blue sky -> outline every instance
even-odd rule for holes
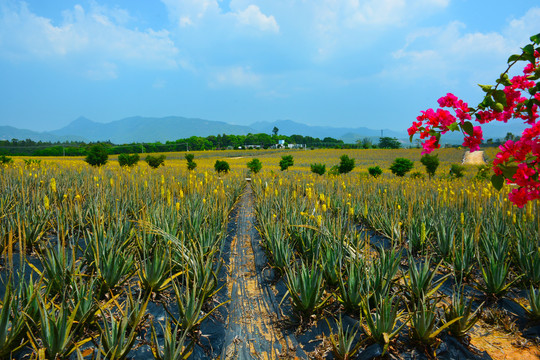
[[[434,106],[439,97],[450,91],[471,104],[478,103],[482,94],[476,83],[492,83],[505,68],[506,58],[527,43],[529,36],[540,32],[540,1],[426,0],[215,0],[26,0],[0,0],[0,124],[41,131],[58,129],[81,115],[102,123],[136,115],[156,117],[174,115],[224,121],[237,124],[288,119],[312,125],[406,129],[421,111]]]

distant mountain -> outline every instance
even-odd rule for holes
[[[312,126],[288,120],[280,120],[272,122],[255,122],[248,126],[233,125],[224,122],[174,116],[160,118],[144,117],[132,117],[108,123],[98,123],[83,117],[78,118],[63,128],[47,132],[39,132],[19,129],[9,126],[0,126],[0,140],[10,140],[15,138],[20,140],[31,139],[35,141],[105,141],[109,140],[116,144],[122,144],[136,142],[162,142],[197,136],[203,137],[220,134],[237,135],[244,135],[250,133],[264,133],[271,134],[274,127],[278,127],[280,135],[291,135],[295,134],[320,138],[330,137],[342,140],[346,143],[354,143],[365,138],[370,138],[373,143],[378,143],[382,130],[363,127],[352,128],[323,126]],[[509,132],[520,136],[525,126],[517,122],[506,124],[487,124],[483,126],[485,140],[503,138]],[[399,138],[405,147],[410,144],[407,132],[384,129],[381,135]],[[441,140],[441,144],[460,144],[463,140],[463,136],[458,133],[447,133]]]
[[[52,142],[80,141],[89,141],[82,136],[62,136],[56,135],[46,132],[38,132],[30,130],[24,129],[19,129],[14,127],[8,126],[0,126],[0,140],[8,140],[10,141],[14,139],[21,140],[31,139],[35,141]]]
[[[161,118],[139,117],[132,117],[108,123],[97,123],[82,117],[77,119],[65,127],[51,132],[56,135],[82,134],[91,141],[105,141],[109,140],[115,144],[119,144],[135,142],[162,142],[195,136],[207,137],[211,135],[228,134],[244,135],[254,131],[246,126],[233,125],[223,122],[200,119],[171,116]]]
[[[361,139],[365,137],[380,137],[381,133],[381,130],[376,130],[363,127],[353,128],[322,126],[312,126],[295,122],[290,120],[280,120],[272,122],[255,122],[249,126],[258,132],[271,133],[271,132],[275,125],[279,130],[278,134],[286,135],[289,136],[295,134],[320,138],[330,137],[338,139],[342,138],[346,134],[351,138]],[[397,137],[402,137],[406,136],[406,132],[398,132],[386,129],[384,129],[383,132],[384,136]],[[354,136],[349,135],[354,133]]]

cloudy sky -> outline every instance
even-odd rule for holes
[[[218,120],[238,124],[286,119],[313,125],[406,129],[421,110],[435,106],[439,96],[452,92],[472,104],[480,100],[481,92],[476,83],[492,83],[504,69],[507,57],[526,44],[530,36],[540,32],[540,1],[524,0],[249,0],[0,0],[0,124],[41,131],[61,128],[81,115],[102,123],[136,115],[157,117],[172,115]]]

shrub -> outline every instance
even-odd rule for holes
[[[438,167],[440,162],[437,154],[432,155],[428,154],[425,154],[420,160],[421,162],[425,167],[430,179],[433,177]]]
[[[107,162],[108,158],[108,154],[106,149],[103,145],[99,145],[97,144],[92,146],[91,146],[87,152],[87,157],[86,155],[85,161],[92,166],[101,166],[105,164]]]
[[[340,158],[340,163],[338,167],[338,170],[340,174],[344,174],[349,172],[353,170],[355,166],[355,160],[348,157],[348,155],[342,155]]]
[[[187,161],[187,167],[189,171],[194,170],[197,166],[197,164],[193,161],[194,157],[194,154],[187,153],[186,155],[185,153],[185,158]]]
[[[215,171],[219,173],[228,173],[230,169],[230,167],[227,161],[221,160],[216,160],[214,167]]]
[[[162,155],[156,156],[148,155],[145,159],[149,166],[155,169],[164,164],[165,156],[166,155]]]
[[[323,175],[326,171],[326,165],[324,164],[316,163],[310,165],[311,167],[311,171],[316,174],[321,175]]]
[[[140,158],[138,154],[134,153],[136,154],[120,154],[118,157],[118,161],[121,167],[122,166],[127,166],[131,167],[137,164]]]
[[[414,171],[416,172],[412,172],[410,175],[411,178],[420,179],[424,178],[424,175],[419,171]]]
[[[0,164],[5,165],[7,165],[13,162],[12,158],[8,157],[5,155],[0,155]]]
[[[369,174],[374,177],[376,178],[381,175],[383,171],[382,170],[379,166],[375,166],[373,167],[369,167],[368,170]]]
[[[336,176],[339,175],[339,166],[337,165],[333,165],[335,166],[332,166],[328,172],[328,174],[332,176]]]
[[[411,160],[404,158],[396,158],[390,168],[390,169],[394,175],[402,177],[414,167],[413,163]]]
[[[464,176],[465,166],[458,164],[451,164],[450,172],[450,176],[457,178],[460,178]]]
[[[477,172],[475,176],[474,177],[475,180],[481,181],[485,181],[490,179],[491,177],[491,169],[489,166],[485,165],[480,165],[478,166],[477,167]]]
[[[253,158],[249,163],[248,161],[247,166],[251,172],[255,174],[259,172],[262,168],[262,164],[258,158]]]
[[[287,170],[289,167],[294,165],[294,161],[292,155],[285,155],[287,156],[282,156],[281,161],[280,159],[279,165],[282,171]]]

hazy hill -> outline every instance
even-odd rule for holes
[[[278,128],[280,134],[289,136],[295,134],[320,138],[330,137],[339,139],[348,134],[354,134],[357,138],[372,137],[380,137],[381,131],[380,129],[371,129],[364,127],[353,128],[322,126],[312,126],[295,122],[290,120],[279,120],[272,122],[257,122],[250,125],[251,128],[255,129],[257,133],[263,132],[266,133],[271,133],[274,126]],[[386,129],[383,132],[384,136],[397,137],[402,137],[407,134],[404,132],[398,132]]]
[[[243,135],[253,131],[248,127],[228,124],[224,122],[200,119],[171,116],[162,118],[138,117],[132,117],[108,123],[98,123],[82,117],[77,119],[65,127],[51,132],[56,135],[84,134],[85,137],[92,141],[104,141],[109,140],[116,144],[136,142],[154,142],[159,141],[164,142],[194,136],[199,136],[203,137],[225,133],[232,134]]]
[[[56,135],[46,132],[38,132],[30,130],[24,129],[19,129],[14,127],[8,126],[0,126],[0,140],[10,140],[14,139],[23,140],[30,139],[35,141],[52,142],[80,141],[89,141],[83,136],[60,136]]]
[[[116,144],[139,142],[162,142],[197,136],[205,137],[211,135],[225,134],[244,135],[250,133],[264,133],[271,134],[274,127],[278,127],[280,135],[291,135],[295,134],[323,139],[329,137],[342,140],[346,143],[354,143],[365,138],[370,138],[375,145],[381,135],[381,130],[362,127],[353,128],[322,126],[312,126],[295,122],[290,120],[280,120],[272,122],[256,122],[248,126],[234,125],[219,121],[213,121],[201,119],[171,116],[162,118],[142,117],[132,117],[108,123],[100,123],[81,117],[60,129],[47,132],[37,132],[29,130],[18,129],[10,126],[0,126],[0,140],[10,140],[15,138],[20,140],[31,139],[35,141],[110,141]],[[519,136],[525,127],[520,122],[515,121],[508,124],[488,124],[483,126],[485,140],[502,138],[509,132]],[[383,129],[383,136],[395,137],[401,140],[406,147],[410,144],[406,130],[398,131]],[[459,144],[463,141],[463,136],[458,133],[449,133],[442,137],[442,143]]]

